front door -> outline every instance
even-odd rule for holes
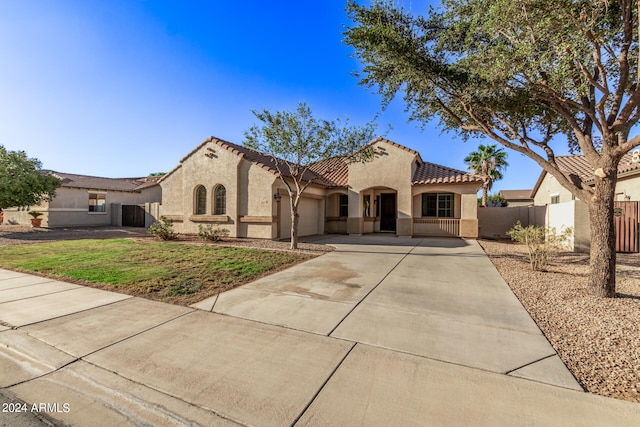
[[[396,231],[396,194],[381,194],[380,202],[381,206],[380,211],[380,231]]]

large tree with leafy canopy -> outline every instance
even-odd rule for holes
[[[22,207],[38,205],[42,202],[51,200],[55,195],[55,190],[60,186],[61,181],[50,173],[41,169],[41,162],[37,159],[28,157],[24,151],[8,151],[5,147],[0,145],[0,209],[12,207]]]
[[[640,92],[638,62],[638,0],[443,0],[441,6],[419,16],[390,2],[373,1],[368,7],[350,1],[347,6],[353,25],[346,30],[346,43],[355,48],[355,54],[364,64],[361,83],[378,91],[386,104],[401,92],[412,119],[425,122],[437,115],[443,128],[463,135],[488,137],[531,158],[574,195],[588,205],[591,225],[590,281],[595,295],[615,297],[615,235],[613,207],[618,165],[623,155],[640,145],[640,137],[633,128],[640,118]],[[588,185],[577,176],[562,171],[556,162],[556,151],[567,142],[574,152],[581,152],[594,170],[594,185]]]
[[[343,156],[347,162],[366,161],[372,158],[374,154],[370,146],[365,145],[373,139],[377,127],[372,121],[362,126],[353,126],[338,119],[332,121],[315,118],[306,103],[301,102],[295,111],[278,111],[274,113],[267,110],[251,111],[262,124],[250,127],[245,133],[245,146],[270,156],[279,178],[286,188],[289,196],[291,220],[291,249],[298,249],[298,207],[304,191],[313,183],[320,183],[320,178],[311,168],[319,162],[337,156]],[[325,169],[320,172],[331,172]]]
[[[488,193],[492,187],[494,182],[503,178],[502,171],[509,165],[506,161],[507,153],[501,148],[497,148],[496,144],[487,146],[480,144],[477,151],[471,152],[464,160],[470,170],[483,178],[482,193],[482,206],[487,207]]]

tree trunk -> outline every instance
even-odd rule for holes
[[[298,248],[298,218],[299,218],[297,210],[297,204],[294,200],[294,196],[292,194],[290,198],[291,218],[291,242],[290,249],[295,250]]]
[[[482,189],[482,207],[487,207],[488,199],[488,190],[486,186],[483,186]]]
[[[613,203],[617,178],[617,166],[610,172],[603,178],[596,178],[595,190],[589,206],[591,243],[590,248],[590,282],[592,293],[602,297],[615,297],[615,272],[616,262],[615,241],[616,237],[613,210]]]

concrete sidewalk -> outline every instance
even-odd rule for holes
[[[584,393],[475,242],[456,239],[402,239],[374,235],[361,237],[327,236],[324,242],[335,245],[338,250],[188,308],[169,305],[12,272],[0,270],[0,385],[4,394],[37,410],[65,423],[77,425],[476,425],[634,425],[640,417],[640,405]]]

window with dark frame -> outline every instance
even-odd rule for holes
[[[206,190],[204,186],[199,186],[196,190],[195,198],[196,200],[194,212],[197,215],[202,215],[206,214]]]
[[[454,194],[450,193],[422,193],[422,217],[453,218],[455,213],[454,206]]]
[[[342,217],[348,217],[348,195],[344,195],[342,194],[340,195],[339,196],[339,216]]]
[[[214,215],[222,215],[226,214],[226,190],[224,186],[219,185],[215,188],[214,195]]]

